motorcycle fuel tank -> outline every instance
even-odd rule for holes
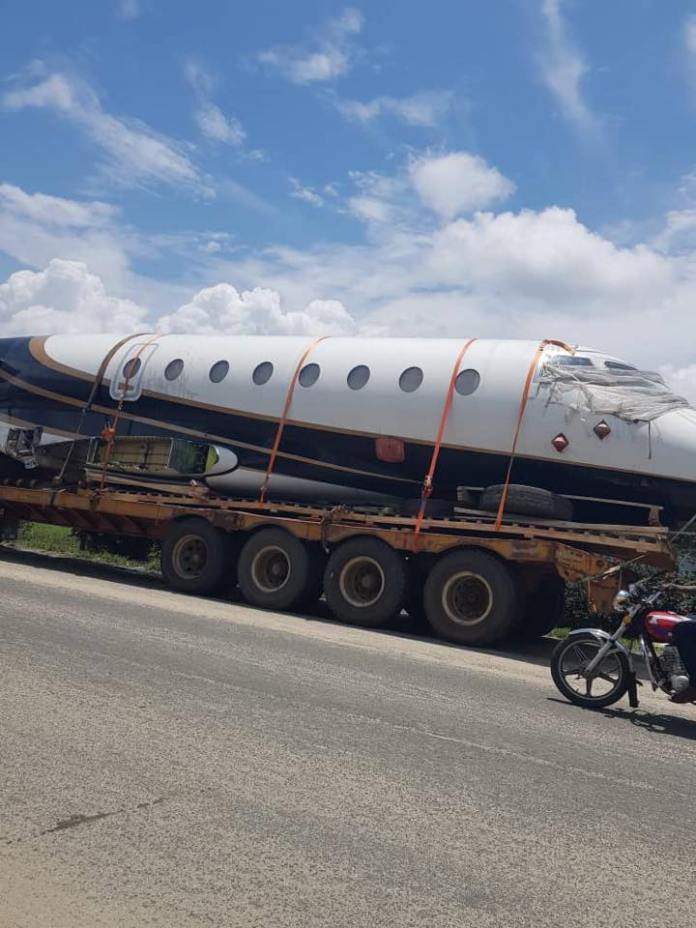
[[[688,618],[671,611],[657,610],[647,614],[644,621],[646,630],[652,639],[658,642],[667,642],[671,640],[671,636],[675,626],[681,622],[690,620]]]

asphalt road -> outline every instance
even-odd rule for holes
[[[178,595],[121,573],[22,553],[0,553],[0,923],[4,928],[238,926],[380,926],[468,926],[693,927],[696,904],[694,813],[696,794],[696,715],[649,695],[636,713],[626,707],[590,714],[558,699],[542,659],[469,651],[431,641],[341,627],[323,619],[271,614],[238,605]]]

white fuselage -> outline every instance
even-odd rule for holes
[[[143,419],[141,430],[151,421],[177,432],[177,410],[187,410],[182,434],[196,434],[256,452],[270,446],[268,429],[278,422],[299,362],[312,340],[305,337],[144,335],[132,337],[113,353],[104,370],[103,363],[120,339],[116,336],[53,336],[28,342],[33,368],[16,376],[45,386],[71,379],[81,382],[83,397],[101,369],[101,408],[116,404],[125,391],[125,367],[136,355],[141,363],[129,379],[123,406],[125,418]],[[313,345],[300,367],[319,366],[294,386],[286,423],[305,429],[309,446],[299,456],[326,465],[321,475],[314,468],[311,478],[341,485],[341,461],[321,452],[322,435],[363,437],[392,436],[418,447],[433,447],[456,358],[465,339],[365,338],[329,337]],[[549,399],[549,389],[538,379],[546,360],[569,354],[563,347],[548,345],[536,363],[516,449],[517,460],[603,472],[650,477],[696,485],[696,411],[687,406],[664,413],[651,421],[629,421],[612,413],[592,414]],[[482,339],[471,342],[459,364],[459,371],[476,372],[469,376],[467,395],[454,391],[442,438],[442,448],[504,459],[511,453],[526,379],[540,343],[507,339]],[[233,434],[220,427],[227,417],[237,416],[268,428],[262,439]],[[417,495],[422,474],[392,465],[392,479],[413,485],[410,495]],[[364,461],[346,461],[346,470],[386,473],[361,451]],[[592,349],[577,350],[599,369],[617,360]],[[78,404],[52,433],[62,438],[74,431],[67,423],[77,423]],[[370,376],[358,390],[349,386],[349,373],[356,367],[367,368]],[[230,366],[218,383],[211,380],[211,372],[221,360]],[[0,413],[6,424],[23,417],[19,411],[1,407]],[[601,439],[594,430],[601,419],[611,431]],[[459,484],[481,484],[480,475],[471,481],[463,471]],[[561,434],[568,443],[560,452],[552,441]],[[51,422],[43,422],[47,436],[52,434]],[[138,412],[148,402],[147,416]],[[162,416],[152,415],[158,403]],[[279,461],[287,449],[281,444]],[[412,367],[419,372],[404,375]]]

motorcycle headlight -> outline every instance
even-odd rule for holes
[[[618,591],[613,600],[613,607],[616,611],[620,611],[624,610],[630,598],[630,594],[628,590],[623,589]]]

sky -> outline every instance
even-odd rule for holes
[[[0,335],[145,330],[217,334],[339,334],[556,338],[603,349],[665,375],[677,390],[696,400],[696,0],[384,0],[363,3],[206,0],[0,0]]]

